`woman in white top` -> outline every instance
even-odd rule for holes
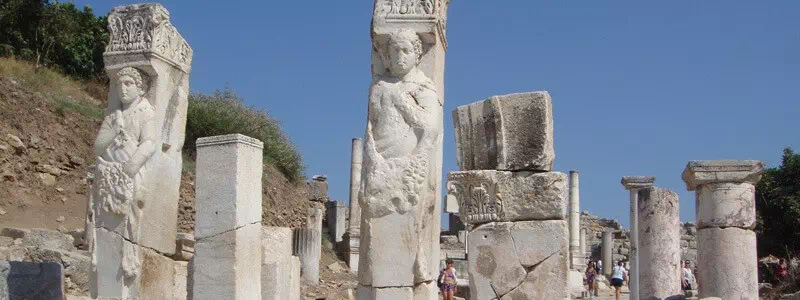
[[[627,276],[627,270],[623,267],[623,263],[620,261],[617,265],[613,267],[612,274],[611,285],[615,287],[615,296],[616,300],[620,299],[621,292],[621,288]]]

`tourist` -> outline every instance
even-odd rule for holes
[[[585,272],[587,289],[589,293],[589,297],[597,296],[597,286],[595,280],[595,276],[598,274],[596,268],[595,262],[591,261],[590,261]]]
[[[616,300],[619,300],[621,295],[621,288],[626,277],[627,272],[623,266],[623,264],[620,260],[617,265],[613,267],[612,274],[611,284],[615,289],[615,296]]]
[[[694,276],[692,271],[690,267],[690,263],[688,260],[684,262],[682,272],[683,272],[682,287],[683,290],[692,290],[695,288],[691,285],[694,281]]]
[[[438,283],[444,300],[453,300],[455,294],[457,290],[457,281],[456,272],[453,266],[453,262],[451,259],[447,259],[445,269],[440,272],[437,282]]]
[[[775,268],[775,272],[774,272],[776,279],[777,282],[780,282],[784,280],[788,275],[788,266],[785,260],[783,259],[779,259],[779,261]]]
[[[598,260],[595,269],[596,267],[596,272],[599,274],[601,272],[602,268],[602,260]]]

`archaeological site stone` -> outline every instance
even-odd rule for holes
[[[553,122],[551,98],[546,91],[531,92],[490,97],[489,99],[458,107],[453,113],[456,142],[457,161],[462,170],[478,170],[483,169],[551,171],[555,157],[553,145]]]
[[[689,191],[696,191],[697,232],[699,297],[719,297],[723,299],[758,299],[758,266],[756,248],[756,236],[753,230],[756,221],[755,208],[755,186],[764,170],[764,163],[756,160],[716,160],[712,161],[690,161],[682,175]]]
[[[669,299],[682,296],[681,285],[682,271],[681,273],[679,200],[677,194],[667,189],[652,187],[638,189],[637,201],[638,213],[639,261],[640,265],[639,282],[639,299]]]
[[[287,227],[262,227],[262,258],[261,277],[262,289],[261,300],[270,300],[297,299],[297,297],[291,298],[290,289],[294,284],[290,280],[292,279],[289,275],[292,271],[293,258],[292,253],[292,240],[293,238],[292,229]],[[299,277],[294,279],[299,281]]]
[[[293,254],[299,258],[301,263],[301,273],[302,278],[310,282],[315,283],[319,281],[319,266],[321,255],[321,231],[315,228],[303,227],[301,228],[293,228]]]
[[[449,172],[447,188],[449,196],[453,196],[459,203],[459,217],[466,224],[476,224],[498,221],[538,220],[565,219],[565,212],[567,208],[567,174],[555,172],[536,173],[528,171],[513,172],[509,171],[481,170]]]
[[[374,7],[371,35],[373,41],[372,62],[373,81],[369,90],[368,121],[365,135],[361,183],[359,198],[361,209],[361,228],[358,299],[436,299],[438,292],[434,282],[438,274],[441,201],[441,185],[444,85],[444,57],[447,45],[445,34],[448,0],[377,0]]]
[[[602,234],[601,255],[602,265],[601,274],[606,275],[612,275],[612,268],[614,264],[613,257],[613,249],[614,241],[613,232],[609,231],[604,231]]]
[[[342,242],[345,231],[346,217],[346,207],[343,201],[329,201],[326,202],[327,214],[327,224],[331,239],[332,242],[337,243]]]
[[[363,152],[363,142],[361,138],[352,138],[350,181],[349,199],[350,215],[348,230],[348,252],[346,257],[348,265],[353,272],[358,273],[360,236],[361,210],[358,198],[359,189],[361,185],[361,175]]]
[[[157,293],[157,287],[150,282],[171,282],[174,275],[172,268],[164,268],[152,262],[167,260],[174,253],[177,229],[178,197],[182,166],[182,150],[185,134],[188,88],[192,57],[192,50],[171,23],[169,12],[159,4],[137,4],[113,8],[108,16],[109,41],[104,54],[105,69],[110,81],[108,107],[94,146],[96,158],[90,187],[86,231],[88,250],[92,253],[91,296],[97,298],[142,298]]]
[[[567,276],[568,270],[568,226],[566,220],[550,220],[546,221],[495,222],[478,226],[468,235],[470,287],[472,299],[517,299],[521,297],[529,299],[562,299],[568,296]]]
[[[630,271],[629,282],[630,300],[639,300],[639,289],[638,234],[638,189],[645,188],[652,186],[655,180],[654,176],[622,176],[621,183],[624,188],[629,191],[630,209],[630,225],[631,223],[630,240],[631,245],[629,251]]]
[[[63,299],[64,295],[64,271],[61,264],[54,262],[43,262],[39,263],[16,261],[6,261],[0,260],[0,300],[37,299]]]
[[[197,140],[196,193],[195,255],[193,261],[193,299],[256,299],[261,297],[262,231],[261,219],[263,156],[263,143],[256,139],[238,134],[225,135],[201,138]]]

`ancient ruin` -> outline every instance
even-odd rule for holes
[[[461,171],[449,172],[447,185],[448,195],[457,199],[461,220],[473,227],[468,234],[470,295],[471,299],[561,299],[569,297],[568,281],[569,259],[569,226],[566,219],[567,201],[567,175],[550,170],[554,159],[553,146],[551,98],[546,91],[499,96],[456,108],[453,113],[458,155]],[[489,157],[499,157],[488,153],[496,149],[520,149],[515,152],[505,152],[504,165],[520,169],[510,170],[488,169],[471,169],[476,166],[499,166],[494,163],[486,164],[478,163]],[[492,143],[497,147],[481,148]]]
[[[712,161],[690,161],[684,171],[682,177],[687,186],[687,190],[696,192],[698,239],[698,264],[699,294],[700,298],[711,297],[719,297],[723,299],[758,299],[758,260],[756,252],[756,235],[754,229],[756,220],[755,199],[755,185],[759,180],[764,169],[764,163],[756,160],[716,160]]]
[[[638,251],[638,190],[652,186],[655,180],[654,176],[622,176],[621,183],[625,189],[630,191],[630,243],[631,245],[629,254],[630,270],[630,278],[629,287],[631,300],[639,300],[639,274]]]
[[[358,274],[359,278],[358,298],[363,299],[436,299],[438,292],[434,282],[438,274],[439,260],[440,203],[442,155],[442,122],[444,54],[446,49],[445,31],[448,0],[400,1],[380,0],[375,2],[372,26],[373,54],[372,64],[373,82],[369,91],[368,121],[365,135],[361,184],[358,198],[361,206],[361,231]]]
[[[351,161],[349,189],[349,222],[347,230],[347,241],[348,245],[347,260],[348,265],[353,272],[358,272],[360,239],[361,211],[358,198],[359,189],[361,185],[361,173],[363,153],[363,140],[360,138],[352,138]]]
[[[639,282],[639,299],[678,299],[682,297],[681,285],[680,228],[678,194],[664,188],[648,187],[639,190],[637,195],[638,217],[639,261],[640,265]]]
[[[168,10],[158,4],[138,4],[113,8],[108,17],[110,38],[104,57],[106,72],[111,80],[107,110],[94,146],[96,157],[89,198],[86,233],[92,260],[91,297],[116,298],[151,298],[162,294],[161,286],[141,282],[172,282],[174,274],[170,257],[175,250],[178,196],[186,118],[189,73],[191,68],[192,50],[170,22]]]
[[[195,233],[196,241],[193,265],[193,299],[254,299],[261,296],[262,244],[261,205],[262,199],[263,145],[261,141],[239,134],[199,138],[197,144],[196,224]]]

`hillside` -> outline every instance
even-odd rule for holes
[[[107,93],[102,87],[72,80],[55,72],[45,69],[35,70],[29,63],[0,57],[0,176],[0,227],[64,229],[83,228],[87,208],[88,190],[86,179],[88,167],[95,160],[91,149],[105,110],[105,99],[101,100],[86,94],[87,89],[99,97]],[[273,166],[266,164],[264,172],[263,223],[272,226],[298,227],[304,224],[308,208],[315,204],[306,200],[305,185],[291,182]],[[187,160],[182,179],[178,226],[180,232],[194,232],[194,177],[193,162]]]

